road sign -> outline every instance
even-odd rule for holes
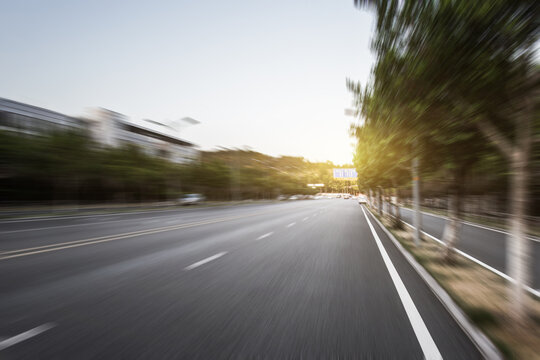
[[[333,176],[335,179],[350,180],[356,180],[358,176],[356,169],[352,168],[334,168],[333,171]]]

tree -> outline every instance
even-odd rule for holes
[[[406,135],[408,131],[403,125],[396,113],[384,103],[383,98],[377,96],[370,87],[361,88],[360,84],[348,81],[349,90],[353,92],[357,113],[363,120],[360,125],[351,126],[351,134],[357,138],[357,144],[354,161],[359,176],[358,184],[369,191],[373,188],[377,189],[378,194],[388,188],[396,189],[406,183],[411,159],[411,145]],[[399,211],[396,207],[395,212],[396,223],[399,227]]]
[[[356,5],[374,7],[377,18],[376,33],[373,46],[377,53],[377,66],[394,69],[385,76],[395,78],[393,84],[400,85],[389,90],[397,101],[415,102],[446,109],[450,120],[462,128],[473,126],[498,149],[508,161],[511,174],[510,195],[511,206],[509,250],[507,254],[510,276],[515,280],[511,294],[513,301],[512,315],[519,321],[525,321],[525,286],[529,282],[530,244],[526,237],[526,224],[525,220],[529,187],[531,149],[534,136],[533,129],[538,121],[537,115],[540,81],[538,68],[535,63],[535,48],[539,35],[540,2],[531,0],[425,1],[408,0],[404,1],[355,0]]]

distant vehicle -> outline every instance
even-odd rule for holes
[[[283,195],[279,195],[277,198],[278,202],[279,201],[287,200],[287,196]]]
[[[298,200],[301,198],[297,195],[293,195],[289,197],[289,200]]]
[[[367,198],[365,196],[361,195],[358,198],[358,203],[361,204],[366,204],[367,202]]]
[[[187,194],[180,197],[177,201],[177,203],[181,205],[194,205],[202,203],[205,199],[204,195],[200,194]]]
[[[335,197],[337,198],[341,198],[341,194],[339,194]]]
[[[348,194],[346,194],[342,197],[345,199],[349,199],[350,197],[350,195]]]

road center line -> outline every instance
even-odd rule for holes
[[[0,253],[0,260],[46,252],[94,244],[139,236],[152,234],[167,231],[178,230],[180,229],[226,221],[222,219],[218,219],[211,221],[205,221],[182,224],[175,226],[164,227],[144,230],[114,235],[110,235],[87,239],[78,240],[52,244],[29,248],[5,251]]]
[[[272,232],[268,232],[270,233],[267,233],[258,237],[256,240],[260,240],[270,236],[274,233]]]
[[[9,250],[0,252],[0,261],[20,257],[72,248],[107,242],[128,238],[176,230],[198,226],[212,224],[251,217],[271,213],[276,211],[268,211],[264,212],[259,212],[245,215],[217,218],[201,221],[169,226],[143,230],[127,233],[103,236],[95,238],[85,239],[65,242],[57,243],[34,247],[14,250]]]
[[[362,210],[376,243],[402,303],[420,345],[424,354],[424,358],[428,360],[435,359],[443,359],[432,337],[407,290],[385,249],[381,241],[368,218],[363,206],[362,205]]]
[[[219,253],[214,255],[199,261],[191,265],[186,267],[185,270],[191,270],[196,268],[209,262],[221,257],[226,254],[228,253],[226,252],[221,252]]]
[[[297,223],[295,222],[289,224],[285,227],[289,228],[295,225]]]
[[[0,350],[3,350],[9,347],[26,340],[38,335],[54,327],[56,325],[51,323],[47,323],[42,325],[41,325],[22,333],[10,338],[0,341]]]

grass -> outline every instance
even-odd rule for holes
[[[390,220],[377,216],[403,246],[433,277],[447,292],[473,323],[487,335],[498,348],[506,359],[540,359],[540,301],[532,297],[527,298],[530,320],[525,326],[517,325],[509,318],[509,301],[506,281],[493,273],[457,254],[451,265],[443,260],[443,246],[431,240],[424,240],[419,248],[414,245],[412,232],[409,228],[401,229],[392,228]]]

